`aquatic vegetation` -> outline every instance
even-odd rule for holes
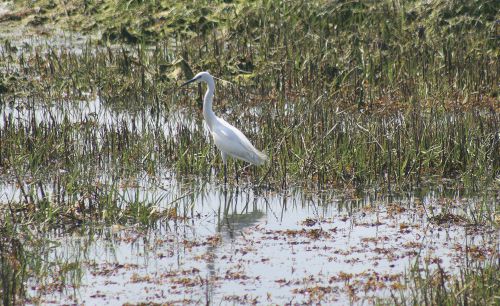
[[[11,62],[3,74],[10,76],[8,88],[16,88],[15,92],[8,90],[2,96],[4,113],[2,134],[1,165],[17,165],[16,158],[27,156],[23,161],[25,168],[17,170],[20,174],[49,170],[81,167],[99,169],[108,164],[121,168],[154,173],[166,167],[182,174],[209,175],[222,167],[221,161],[208,141],[195,106],[184,106],[190,99],[170,82],[162,83],[157,63],[167,55],[158,46],[154,51],[104,48],[87,45],[79,53],[67,49],[26,52],[16,58],[8,47],[2,48],[3,56]],[[377,184],[391,186],[410,185],[430,177],[458,179],[461,184],[471,187],[494,183],[499,171],[498,113],[493,109],[486,108],[450,110],[444,105],[423,106],[415,103],[395,111],[351,108],[341,99],[332,100],[324,95],[283,100],[271,95],[249,97],[242,88],[236,91],[232,86],[224,85],[219,90],[219,105],[224,117],[242,129],[259,146],[271,154],[272,167],[253,170],[257,179],[265,176],[265,184],[271,187],[299,183],[318,187],[332,185],[359,186]],[[126,121],[98,124],[99,114],[88,112],[70,122],[63,119],[55,121],[52,108],[57,107],[59,112],[82,106],[73,101],[89,101],[103,106],[117,118],[127,116]],[[188,125],[164,119],[172,112],[181,112],[192,118]],[[45,118],[34,116],[33,108],[39,110]],[[227,101],[250,101],[227,106]],[[26,117],[26,121],[16,120],[16,113]],[[81,168],[74,174],[81,179],[80,173],[89,172]],[[82,161],[75,164],[72,160]]]
[[[394,294],[392,302],[402,305],[429,304],[450,305],[463,305],[467,304],[478,305],[495,305],[499,299],[498,293],[500,289],[498,283],[499,273],[497,263],[490,263],[484,266],[469,266],[461,268],[460,273],[454,275],[448,272],[440,266],[436,269],[430,269],[426,266],[412,268],[410,275],[407,276],[405,285],[408,290],[399,292],[399,294]]]
[[[131,284],[169,283],[174,291],[194,290],[209,301],[214,288],[225,281],[258,282],[260,278],[234,265],[219,274],[201,275],[202,267],[187,267],[154,276],[143,272],[144,265],[91,262],[65,249],[89,249],[109,241],[133,245],[141,238],[147,251],[157,244],[150,238],[165,230],[171,234],[157,258],[163,259],[186,249],[193,263],[212,263],[213,253],[199,251],[228,247],[226,233],[238,247],[237,257],[260,252],[248,243],[281,244],[308,253],[320,243],[337,239],[338,227],[346,222],[360,230],[381,227],[395,235],[430,235],[415,219],[425,223],[431,231],[445,230],[464,238],[450,251],[456,258],[466,254],[470,263],[457,272],[432,258],[417,255],[425,247],[421,240],[404,244],[402,249],[392,250],[372,236],[361,237],[358,242],[384,259],[397,250],[415,266],[402,272],[340,271],[326,278],[305,274],[303,279],[266,279],[279,289],[318,303],[342,295],[353,302],[363,299],[378,301],[377,293],[390,291],[389,303],[418,304],[496,303],[498,263],[489,249],[467,244],[470,237],[488,237],[498,225],[499,210],[497,197],[500,181],[500,120],[497,24],[499,7],[496,1],[449,2],[378,1],[371,3],[335,1],[106,1],[65,1],[56,5],[52,0],[1,3],[0,20],[0,233],[1,296],[5,305],[28,299],[35,304],[55,292],[77,290],[85,273],[107,276],[129,270]],[[269,154],[270,165],[256,168],[235,162],[229,169],[229,200],[214,197],[216,186],[221,183],[223,163],[202,123],[201,104],[202,89],[179,89],[180,83],[203,69],[229,82],[217,81],[216,112],[242,130],[255,145]],[[456,197],[417,197],[408,204],[388,200],[384,205],[339,199],[330,192],[337,190],[347,198],[365,197],[367,190],[391,196],[437,185],[454,190]],[[292,225],[263,229],[262,218],[274,218],[278,209],[284,214],[295,206],[309,211]],[[200,240],[180,235],[191,223],[205,224],[208,206],[214,214],[214,232]],[[363,250],[354,248],[353,254],[337,248],[336,259],[355,266]],[[222,302],[264,302],[261,295],[217,296]],[[296,187],[304,196],[296,204],[279,206]],[[318,214],[335,206],[349,214]],[[239,207],[242,196],[255,199]],[[59,242],[72,234],[84,238]],[[275,195],[279,198],[273,205],[264,202]],[[259,264],[264,265],[273,259],[263,256]],[[106,293],[93,291],[89,296],[101,297]],[[65,30],[63,39],[53,29]],[[387,212],[386,224],[378,217]],[[251,233],[237,226],[253,228]]]

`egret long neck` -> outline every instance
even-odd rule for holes
[[[207,87],[208,87],[204,97],[203,111],[203,115],[206,122],[210,129],[211,131],[213,126],[213,125],[216,120],[216,117],[212,109],[213,98],[215,87],[214,81],[215,80],[211,79],[207,81]]]

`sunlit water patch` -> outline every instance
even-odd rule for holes
[[[165,218],[148,227],[138,225],[80,228],[70,233],[53,233],[48,236],[54,243],[46,261],[78,265],[77,269],[42,279],[30,278],[28,295],[35,301],[60,303],[115,304],[148,302],[190,304],[251,304],[256,303],[299,304],[318,301],[341,305],[351,302],[373,301],[377,298],[389,297],[392,291],[401,289],[409,269],[442,269],[452,275],[471,262],[483,262],[497,258],[498,230],[485,225],[473,225],[464,218],[437,220],[444,212],[444,203],[453,203],[455,208],[445,211],[454,216],[461,216],[468,206],[487,201],[490,208],[498,205],[494,196],[471,196],[467,198],[430,191],[388,197],[372,194],[350,196],[333,191],[311,194],[299,190],[277,193],[248,188],[230,186],[226,189],[208,184],[188,185],[167,180],[159,183],[139,182],[135,189],[125,188],[120,191],[124,202],[135,200],[153,201]]]
[[[187,114],[181,109],[171,111],[164,115],[152,115],[149,106],[134,110],[115,108],[109,106],[102,102],[98,96],[93,98],[89,96],[88,99],[70,103],[65,102],[59,103],[30,103],[6,104],[0,105],[0,109],[2,116],[2,120],[0,120],[0,129],[5,129],[8,121],[13,121],[22,123],[26,125],[47,124],[58,126],[64,123],[71,124],[85,124],[92,125],[97,128],[107,128],[114,127],[126,128],[131,131],[141,133],[152,131],[162,130],[165,137],[175,136],[182,127],[190,131],[195,131],[199,125],[191,115]]]

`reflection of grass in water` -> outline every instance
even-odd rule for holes
[[[64,257],[65,252],[56,252],[63,255],[55,260],[47,260],[47,256],[42,254],[48,253],[53,246],[50,241],[33,239],[24,243],[26,249],[31,251],[25,255],[28,262],[28,271],[33,271],[29,265],[37,265],[36,273],[27,273],[27,275],[35,276],[40,287],[39,292],[42,297],[52,290],[62,289],[65,294],[70,293],[72,289],[79,286],[83,272],[80,266],[81,258],[87,258],[84,254],[77,250],[89,248],[82,245],[75,245],[74,250],[78,252],[72,256]],[[244,192],[238,196],[240,191],[230,188],[226,198],[223,194],[219,194],[219,214],[217,229],[223,232],[227,231],[230,236],[241,231],[242,227],[251,226],[255,221],[263,216],[262,212],[252,207],[252,197],[247,198]],[[170,219],[183,223],[182,217],[178,218],[170,214],[180,215],[192,213],[192,203],[199,203],[191,197],[203,198],[209,194],[209,190],[200,190],[201,195],[185,194],[179,201],[173,200],[180,205],[175,211],[169,210],[159,216],[159,222],[152,221],[155,217],[156,212],[150,215],[149,223],[142,223],[146,232],[157,229],[156,225]],[[129,200],[138,199],[134,203],[128,202],[131,207],[130,211],[123,205],[121,210],[116,210],[123,218],[108,219],[120,222],[130,222],[130,224],[137,224],[134,222],[141,222],[142,214],[135,209],[144,210],[148,209],[148,202],[144,202],[132,192],[126,197],[120,196]],[[323,239],[335,239],[335,234],[315,229],[307,228],[307,231],[292,230],[283,232],[275,230],[281,236],[285,234],[290,236],[301,235],[316,241],[320,234]],[[88,237],[94,237],[87,241],[91,244],[97,239],[103,239],[101,235],[94,236],[93,231],[99,231],[88,219],[83,226],[75,229],[90,230]],[[25,224],[29,218],[34,220],[31,214],[26,214],[25,219],[21,207],[11,202],[12,211],[21,211],[17,216],[18,224]],[[297,205],[304,203],[314,204],[314,200],[310,200],[310,195],[304,195],[302,199],[297,201]],[[436,211],[441,204],[447,206],[452,200],[444,200],[436,197]],[[50,225],[51,221],[60,224],[56,219],[36,223]],[[381,208],[376,201],[371,202],[371,207],[377,207],[376,212]],[[192,222],[198,223],[199,216],[185,224],[189,227]],[[63,230],[71,229],[71,224],[64,224]],[[124,228],[116,225],[112,229],[118,231]],[[478,257],[471,257],[473,263]],[[279,211],[281,207],[272,208]],[[204,238],[198,242],[205,243]],[[219,240],[209,242],[216,244]],[[391,289],[402,289],[397,286]],[[327,200],[326,206],[332,202]],[[288,208],[293,210],[294,204]],[[20,232],[30,232],[24,229]],[[345,207],[346,212],[351,210]],[[338,219],[331,222],[340,222]],[[475,254],[480,254],[477,249]],[[123,219],[126,215],[129,219]],[[397,216],[395,220],[401,220]],[[140,230],[140,226],[135,228]],[[411,277],[409,281],[414,281]],[[235,207],[238,203],[239,208]],[[447,209],[443,206],[442,210]]]

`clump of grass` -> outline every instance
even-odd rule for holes
[[[26,269],[26,264],[24,256],[24,249],[22,243],[10,233],[8,233],[9,230],[8,223],[0,228],[1,237],[0,240],[0,293],[2,297],[2,301],[3,305],[15,304],[23,299],[25,292],[23,283],[27,276]]]
[[[66,267],[64,271],[60,270],[61,264],[58,262],[46,263],[46,257],[51,247],[46,238],[46,233],[33,228],[33,220],[31,216],[26,216],[23,212],[27,208],[13,203],[10,202],[6,203],[2,203],[0,214],[1,225],[0,230],[1,235],[0,242],[0,291],[3,305],[13,305],[27,303],[27,284],[29,279],[33,277],[38,277],[41,279],[50,278],[51,281],[58,282],[64,281],[67,275],[71,274],[79,270],[79,263],[74,263]],[[30,301],[36,303],[36,299]]]
[[[500,299],[500,286],[498,282],[500,275],[498,263],[490,262],[489,264],[479,267],[465,267],[460,269],[460,273],[455,276],[450,275],[440,267],[435,270],[426,269],[422,272],[414,272],[407,279],[406,289],[402,289],[398,292],[393,292],[393,302],[400,305],[496,305]]]
[[[495,45],[490,43],[493,11],[491,5],[460,7],[471,12],[474,20],[463,18],[454,5],[438,1],[434,4],[396,3],[385,1],[374,4],[344,3],[280,3],[263,1],[256,3],[235,3],[189,11],[185,17],[171,16],[167,18],[189,18],[189,23],[171,23],[170,39],[155,44],[107,45],[105,41],[90,41],[74,50],[40,45],[16,47],[6,40],[0,50],[0,103],[3,124],[0,130],[0,162],[6,178],[20,187],[20,202],[42,208],[41,220],[65,210],[71,212],[76,202],[95,218],[101,219],[105,210],[116,212],[123,210],[116,195],[118,177],[125,179],[145,173],[152,176],[167,169],[182,177],[194,176],[219,179],[222,162],[204,130],[197,100],[199,95],[176,89],[176,82],[194,70],[209,69],[216,75],[232,80],[234,84],[218,83],[215,107],[217,112],[237,126],[271,156],[271,165],[242,172],[244,176],[272,188],[285,188],[293,183],[320,189],[333,186],[352,187],[382,185],[390,189],[411,187],[429,179],[453,178],[458,185],[476,188],[497,184],[500,166],[499,116],[496,98],[498,71],[495,67]],[[80,109],[79,101],[87,103],[98,101],[109,114],[85,113]],[[161,14],[162,5],[132,3],[136,9]],[[134,212],[144,220],[142,207],[150,204],[142,202]],[[102,3],[93,4],[97,10],[86,12],[99,16]],[[118,5],[110,15],[127,14]],[[55,7],[48,6],[45,14],[57,13]],[[212,23],[199,19],[200,15],[211,16]],[[102,171],[109,172],[111,179],[100,177]],[[72,2],[74,13],[83,8]],[[113,117],[111,121],[103,123],[105,116]],[[476,21],[479,30],[470,25]]]

